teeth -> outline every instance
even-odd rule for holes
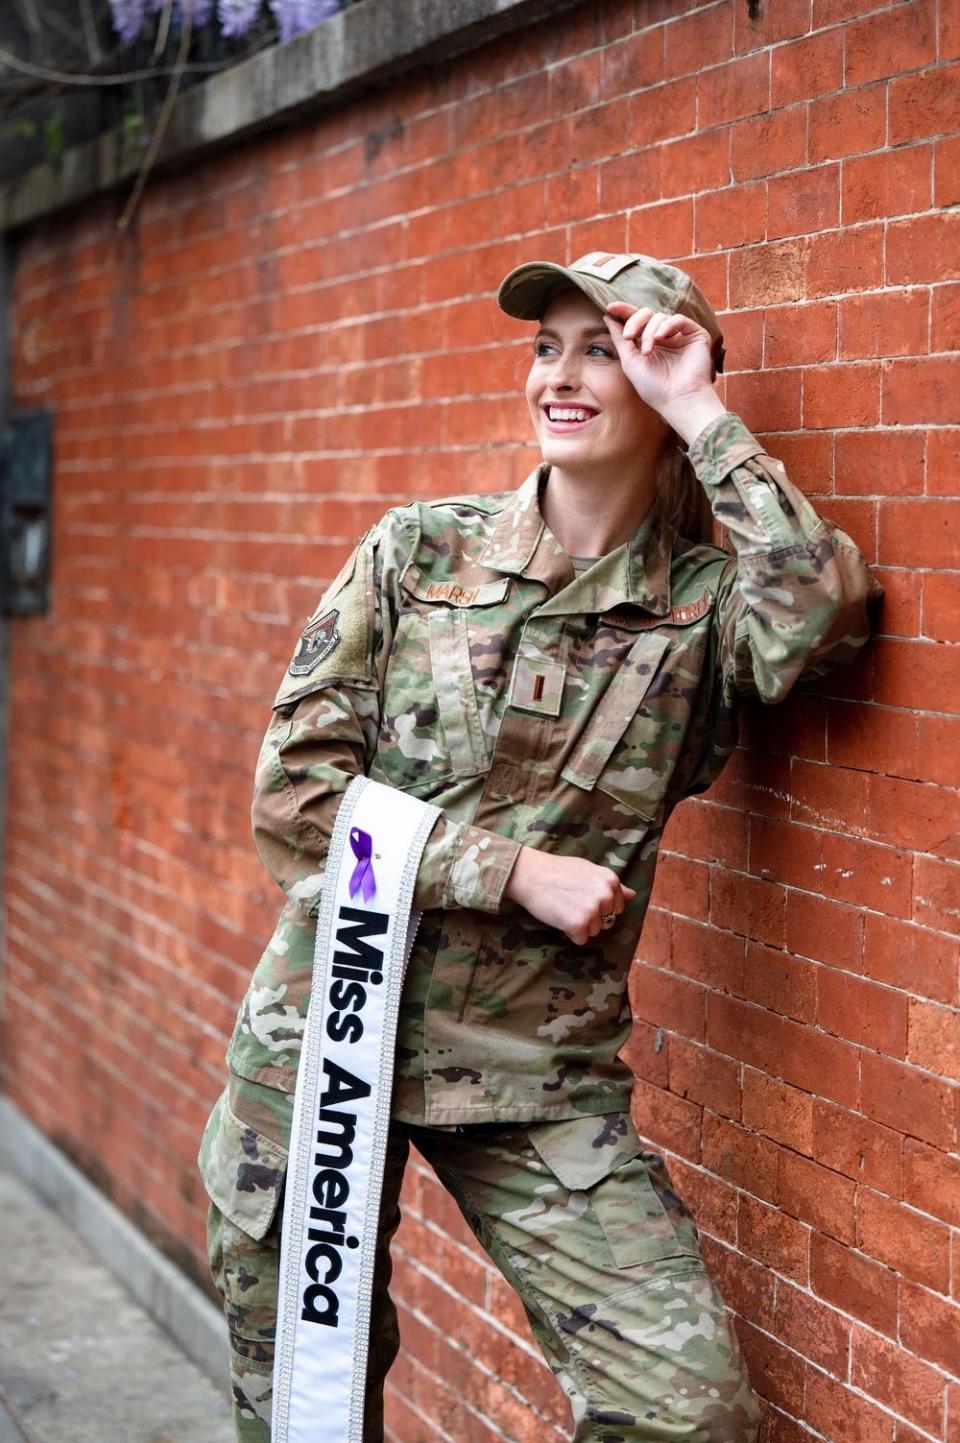
[[[563,408],[551,406],[548,409],[548,414],[550,419],[556,421],[576,421],[580,422],[585,421],[590,418],[590,413],[578,408]]]

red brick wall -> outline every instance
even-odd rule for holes
[[[114,200],[33,227],[24,238],[15,285],[15,396],[56,410],[56,520],[51,614],[12,623],[6,1073],[10,1094],[167,1247],[199,1266],[203,1201],[192,1161],[205,1111],[220,1085],[224,1038],[279,901],[254,854],[247,817],[252,768],[271,697],[299,625],[354,538],[389,504],[425,494],[513,486],[532,462],[520,397],[527,339],[491,300],[500,277],[521,259],[635,247],[688,264],[724,316],[730,358],[724,396],[875,563],[888,592],[880,637],[862,662],[775,711],[745,717],[743,745],[709,798],[685,803],[670,826],[636,976],[636,1121],[662,1149],[701,1226],[705,1253],[734,1311],[774,1439],[795,1443],[811,1429],[834,1443],[960,1440],[960,1309],[957,951],[960,844],[955,802],[960,756],[955,407],[958,373],[958,137],[945,134],[955,117],[958,11],[934,0],[777,0],[751,21],[746,4],[614,3],[585,6],[308,124],[150,185],[133,235],[117,239]],[[398,1278],[406,1346],[390,1390],[393,1439],[557,1443],[568,1434],[559,1393],[533,1353],[522,1315],[432,1180],[411,1169]]]

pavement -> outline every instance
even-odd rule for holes
[[[234,1443],[228,1396],[208,1379],[90,1251],[64,1220],[30,1187],[8,1172],[0,1169],[0,1270],[0,1443]]]

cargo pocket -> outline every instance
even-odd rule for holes
[[[663,719],[644,705],[644,700],[670,641],[662,632],[641,633],[605,691],[561,771],[561,777],[581,788],[601,790],[649,821],[655,819],[669,782],[669,771],[658,764],[663,747]]]
[[[618,1269],[669,1258],[701,1260],[697,1231],[690,1213],[672,1187],[664,1160],[659,1154],[644,1149],[628,1114],[614,1114],[539,1125],[530,1129],[530,1139],[543,1161],[562,1185],[569,1190],[586,1193]]]
[[[199,1166],[204,1185],[213,1205],[208,1220],[208,1256],[214,1281],[223,1299],[232,1350],[240,1357],[261,1365],[270,1361],[275,1336],[279,1253],[279,1205],[285,1177],[287,1157],[285,1148],[237,1119],[230,1109],[226,1090],[219,1098],[209,1118],[201,1143]]]

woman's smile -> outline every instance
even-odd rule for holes
[[[562,434],[582,429],[601,414],[595,409],[583,406],[550,402],[545,402],[541,408],[545,416],[547,429],[554,434]]]

